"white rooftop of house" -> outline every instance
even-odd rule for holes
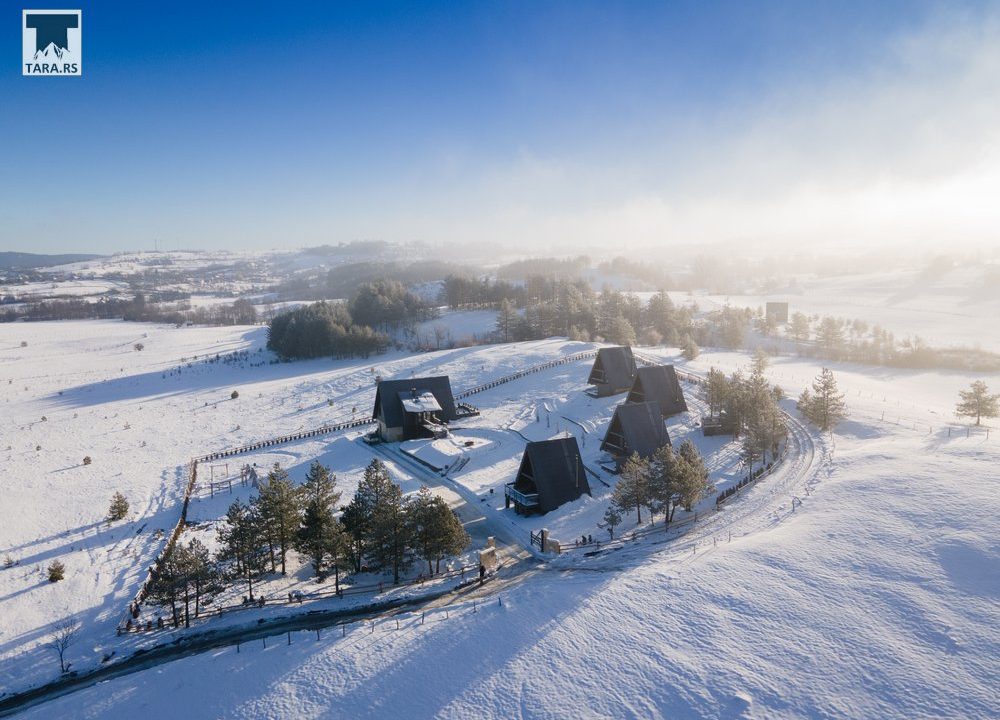
[[[425,391],[421,393],[417,393],[412,391],[399,392],[399,396],[405,411],[409,413],[434,412],[443,410],[434,395],[429,391]]]

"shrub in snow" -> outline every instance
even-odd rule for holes
[[[120,520],[125,518],[129,509],[129,504],[126,498],[120,492],[116,492],[113,497],[108,512],[108,522]]]
[[[28,345],[27,341],[21,341],[20,346],[23,348],[27,347]]]
[[[144,350],[144,344],[142,343],[135,343],[134,348],[135,351],[140,351]]]
[[[83,464],[86,465],[90,465],[92,461],[91,457],[86,455],[83,459]]]
[[[236,399],[240,396],[239,395],[238,391],[234,390],[231,394],[231,399],[235,400]]]
[[[54,560],[47,568],[48,578],[49,582],[54,583],[64,579],[65,573],[65,565],[58,560]]]

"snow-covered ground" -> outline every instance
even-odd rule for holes
[[[55,297],[77,297],[82,298],[128,291],[128,284],[120,281],[93,279],[89,280],[62,280],[50,282],[34,282],[15,285],[0,285],[0,296],[13,296],[21,300],[36,300]]]
[[[956,268],[930,279],[918,271],[898,270],[825,277],[805,277],[797,279],[795,289],[755,295],[718,295],[671,293],[676,303],[687,303],[693,300],[704,310],[726,305],[760,308],[768,301],[788,301],[790,313],[799,312],[866,321],[870,325],[879,324],[899,338],[919,336],[935,347],[980,347],[986,351],[1000,352],[1000,333],[994,328],[1000,309],[1000,288],[990,282],[986,273],[991,270],[995,273],[995,265],[974,268]]]
[[[1000,682],[1000,561],[995,484],[1000,437],[956,430],[951,413],[957,393],[972,375],[834,366],[853,414],[832,439],[820,439],[813,472],[798,485],[765,480],[709,520],[669,543],[644,541],[585,561],[576,554],[501,592],[502,604],[452,607],[446,618],[437,611],[370,628],[355,625],[345,636],[296,634],[291,645],[274,642],[217,650],[115,680],[33,709],[25,717],[169,717],[181,707],[188,717],[738,717],[991,717],[1000,714],[995,688]],[[265,363],[263,328],[170,328],[103,321],[0,326],[0,454],[7,479],[0,509],[0,549],[21,563],[0,571],[0,685],[6,692],[55,676],[54,658],[42,648],[50,622],[70,614],[87,628],[70,659],[82,670],[117,646],[113,628],[161,541],[154,534],[175,522],[186,460],[190,455],[369,412],[375,377],[447,372],[456,391],[592,345],[558,340],[346,362]],[[504,518],[502,484],[512,478],[524,441],[568,431],[585,440],[585,461],[595,467],[598,442],[617,398],[596,400],[580,393],[588,362],[566,364],[469,398],[484,412],[455,431],[475,444],[432,448],[436,458],[457,449],[469,462],[450,476],[458,493],[486,497],[485,511]],[[370,454],[348,434],[286,445],[246,458],[263,466],[279,459],[298,479],[314,457],[332,465],[347,496]],[[604,512],[603,483],[590,481],[596,497],[581,499],[556,516],[522,521],[554,532],[576,533]],[[783,357],[770,368],[771,377],[794,396],[817,372],[817,364]],[[107,529],[100,521],[115,489],[131,498],[134,519]],[[739,353],[704,353],[690,369],[731,368],[748,363]],[[192,503],[192,519],[216,518],[229,499],[201,495]],[[54,556],[67,562],[67,580],[51,586],[41,573]],[[733,471],[723,439],[710,451],[718,478]],[[400,461],[393,469],[407,491],[419,486],[419,476]],[[669,424],[675,443],[693,430],[683,415]],[[230,362],[205,360],[245,349]]]

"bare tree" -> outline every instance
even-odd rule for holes
[[[54,651],[58,656],[61,672],[66,673],[71,666],[65,662],[65,654],[69,647],[75,642],[80,629],[80,625],[72,620],[66,619],[55,624],[50,634],[49,639],[48,647]]]

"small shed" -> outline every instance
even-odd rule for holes
[[[643,367],[638,369],[635,380],[625,402],[630,403],[656,402],[659,406],[663,419],[686,411],[687,407],[680,384],[673,365],[656,365]]]
[[[544,514],[578,498],[582,495],[591,493],[585,468],[582,462],[578,445],[575,436],[527,443],[516,479],[505,486],[505,505],[508,509],[513,504],[517,513],[526,514],[536,512]]]
[[[643,458],[650,458],[660,448],[671,443],[658,402],[622,403],[616,409],[601,446],[601,450],[607,452],[620,464],[634,453]]]
[[[432,377],[380,381],[377,388],[372,419],[378,420],[378,434],[385,441],[390,442],[436,436],[446,431],[443,424],[456,419],[457,413],[448,375]]]
[[[587,383],[594,386],[596,397],[604,397],[627,392],[632,385],[636,374],[636,364],[631,347],[627,346],[619,346],[599,349]]]
[[[766,302],[765,309],[765,319],[772,320],[776,323],[781,324],[787,323],[789,318],[789,302]]]

